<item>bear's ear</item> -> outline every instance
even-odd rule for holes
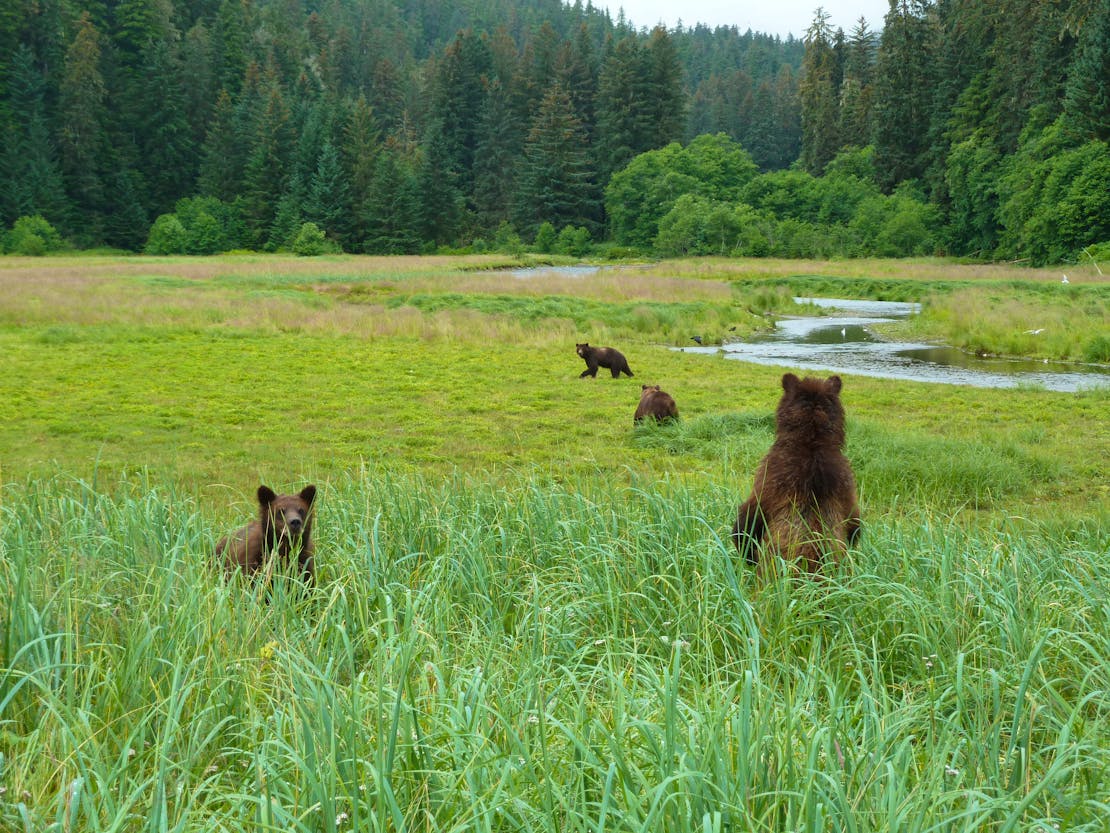
[[[797,387],[800,383],[800,379],[793,373],[785,373],[782,378],[782,386],[785,392],[789,392]]]
[[[647,391],[649,388],[649,386],[643,383],[641,387],[642,391]]]
[[[315,485],[310,485],[301,490],[299,496],[307,505],[311,506],[316,495],[316,489]]]
[[[837,374],[828,378],[826,384],[833,394],[839,394],[842,387],[842,380]]]
[[[260,485],[257,495],[260,505],[267,506],[271,504],[277,497],[276,493],[271,489],[264,485]]]

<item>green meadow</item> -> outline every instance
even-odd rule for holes
[[[520,278],[496,271],[519,261],[491,257],[314,258],[247,255],[212,258],[0,258],[0,829],[16,831],[838,831],[1107,831],[1110,809],[1110,392],[978,389],[845,376],[843,395],[865,526],[860,545],[824,582],[785,577],[759,583],[728,540],[734,513],[771,441],[782,371],[669,348],[757,332],[801,294],[922,301],[925,313],[899,328],[980,352],[1099,362],[1110,319],[1110,283],[1092,271],[1054,272],[938,261],[676,261],[625,267],[583,278],[542,271]],[[218,537],[253,517],[258,483],[286,492],[318,484],[315,530],[319,586],[308,595],[279,578],[269,599],[256,587],[219,580],[211,554]],[[582,379],[577,341],[620,347],[636,377]],[[677,399],[679,424],[632,427],[641,384],[659,384]]]

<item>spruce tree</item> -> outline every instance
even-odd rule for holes
[[[286,189],[284,173],[288,162],[290,138],[288,132],[289,113],[281,91],[275,82],[266,87],[263,108],[253,132],[252,141],[244,172],[244,203],[245,215],[257,242],[261,242],[274,220],[277,206]]]
[[[201,154],[200,173],[197,190],[200,194],[217,197],[223,201],[231,201],[240,193],[245,160],[242,147],[236,127],[235,110],[228,92],[222,89],[217,97]]]
[[[420,207],[417,200],[415,181],[407,161],[398,158],[395,151],[387,150],[378,155],[373,186],[369,194],[362,220],[365,230],[365,251],[372,254],[409,254],[418,252],[421,244],[418,228],[420,223]]]
[[[517,175],[524,139],[511,94],[498,79],[491,84],[479,121],[479,136],[475,154],[473,203],[477,222],[482,229],[490,233],[510,217]]]
[[[837,64],[837,57],[833,44],[834,34],[829,24],[829,15],[819,6],[805,39],[806,48],[799,91],[801,108],[802,140],[801,164],[810,173],[818,176],[840,148],[837,77],[840,73]]]
[[[101,37],[88,14],[83,14],[66,56],[59,93],[60,143],[61,162],[67,189],[74,202],[77,236],[80,243],[98,243],[102,241],[102,218],[105,196],[105,178],[110,169],[107,163],[109,139],[104,127],[108,117],[106,106],[108,90],[100,68],[101,56]]]
[[[1064,110],[1066,127],[1077,134],[1080,139],[1094,138],[1104,142],[1110,142],[1110,0],[1101,0],[1081,29],[1076,53],[1068,73]]]
[[[62,176],[46,113],[46,81],[30,49],[21,45],[12,59],[9,72],[7,105],[11,115],[11,125],[2,153],[4,159],[0,167],[5,177],[1,190],[5,195],[0,201],[0,218],[9,223],[23,215],[41,214],[50,222],[61,225],[67,218],[68,202],[64,190]]]
[[[876,39],[865,18],[860,17],[850,34],[847,46],[843,77],[840,88],[839,115],[839,136],[841,144],[862,147],[870,143],[871,121],[871,103],[873,92],[873,74],[876,46]]]
[[[353,224],[349,213],[350,193],[347,176],[342,167],[339,153],[330,140],[326,140],[321,151],[317,166],[308,187],[306,203],[304,212],[307,219],[314,222],[332,238],[345,247],[353,231]]]
[[[901,182],[921,176],[925,168],[932,90],[930,25],[927,17],[928,7],[926,0],[890,0],[890,10],[886,16],[877,56],[873,105],[873,138],[877,179],[882,187],[891,189]]]
[[[516,199],[515,219],[518,227],[531,233],[545,220],[557,228],[572,225],[596,229],[598,217],[598,199],[593,167],[584,129],[575,114],[568,94],[558,83],[545,96],[534,119],[524,147],[524,161],[521,168]]]
[[[350,218],[345,247],[347,251],[360,250],[364,242],[364,228],[360,218],[364,216],[372,185],[378,156],[381,152],[381,134],[375,114],[364,96],[360,96],[350,109],[342,132],[341,159],[343,169],[347,177],[349,200],[347,210]]]

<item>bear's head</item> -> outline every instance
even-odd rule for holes
[[[585,358],[589,352],[590,348],[588,343],[577,343],[576,346],[576,352],[580,357]]]
[[[787,435],[801,439],[808,439],[841,448],[845,438],[844,431],[845,413],[839,396],[842,386],[842,379],[836,375],[823,380],[811,377],[800,379],[791,372],[782,377],[783,394],[776,413],[776,428],[779,436]]]
[[[283,538],[293,539],[302,538],[306,540],[310,532],[312,519],[312,507],[316,493],[316,486],[309,485],[296,494],[279,496],[267,486],[261,484],[257,493],[260,510],[260,521],[268,541],[277,541]]]
[[[641,399],[655,392],[661,392],[661,388],[660,385],[647,385],[645,384],[640,387],[642,388]]]

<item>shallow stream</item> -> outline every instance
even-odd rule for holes
[[[726,358],[756,363],[870,376],[997,388],[1028,386],[1066,392],[1095,387],[1110,387],[1110,370],[1086,365],[1072,365],[1040,361],[977,357],[954,348],[924,343],[881,341],[869,327],[905,318],[920,311],[919,304],[910,303],[814,298],[797,298],[797,303],[809,303],[829,311],[829,315],[817,317],[794,317],[777,320],[774,332],[745,342],[733,342],[718,346],[695,346],[680,348],[685,353],[714,353],[723,351]]]
[[[729,342],[721,346],[693,346],[677,348],[683,352],[709,354],[724,352],[726,358],[754,363],[877,377],[993,388],[1036,387],[1069,393],[1081,389],[1110,387],[1110,368],[1091,365],[978,357],[953,347],[924,343],[884,341],[869,330],[873,325],[903,319],[920,312],[920,304],[912,303],[820,298],[795,298],[797,302],[822,308],[830,314],[822,316],[784,318],[777,321],[774,332],[748,341]],[[527,279],[547,274],[586,279],[600,271],[596,265],[535,267],[507,270],[517,279]]]

